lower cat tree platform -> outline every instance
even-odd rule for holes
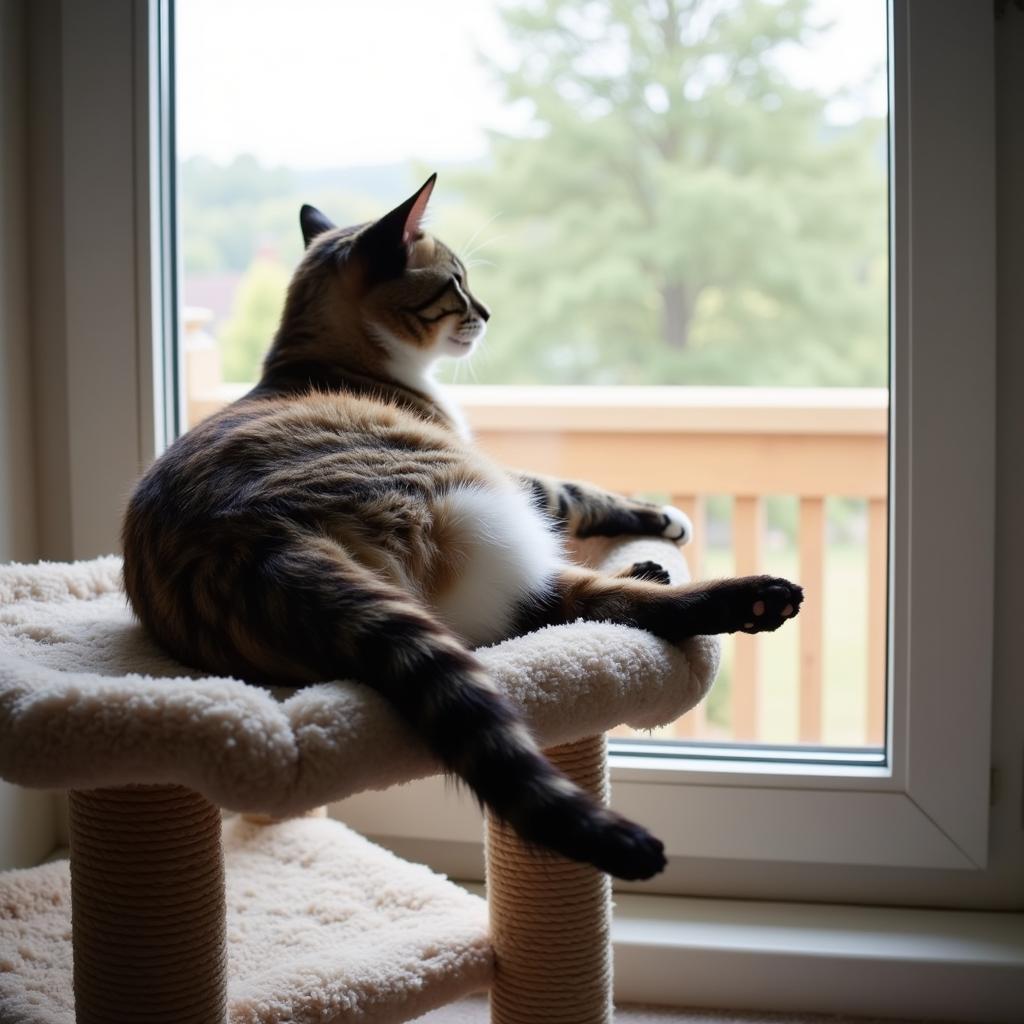
[[[156,649],[126,611],[118,560],[0,568],[0,778],[25,786],[70,789],[71,860],[0,875],[0,1024],[158,1022],[400,1022],[489,986],[495,1024],[605,1024],[611,1019],[610,886],[598,871],[526,847],[499,823],[487,823],[487,904],[421,866],[408,864],[320,814],[328,801],[437,773],[432,757],[372,690],[354,683],[333,683],[274,693],[235,681],[191,675]],[[717,669],[718,642],[698,637],[679,649],[640,631],[610,624],[578,623],[546,629],[478,652],[500,686],[520,705],[533,732],[567,773],[599,795],[608,795],[604,730],[622,723],[643,729],[670,722],[703,698]],[[588,561],[609,571],[651,558],[685,579],[685,561],[669,541],[629,539],[580,546]],[[242,813],[222,826],[220,808]]]

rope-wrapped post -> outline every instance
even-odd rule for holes
[[[166,785],[70,792],[73,971],[76,1024],[136,1024],[140,1021],[182,1024],[223,1024],[226,1020],[227,961],[226,948],[226,911],[220,811],[202,796],[181,786]]]
[[[508,826],[487,818],[487,889],[492,939],[496,955],[495,976],[491,994],[491,1024],[611,1024],[613,1018],[610,878],[592,867],[562,858],[524,843]],[[604,734],[546,750],[547,757],[575,782],[606,804],[609,796],[606,740]]]

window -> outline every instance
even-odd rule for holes
[[[991,660],[994,384],[991,25],[972,4],[914,5],[894,0],[891,18],[893,364],[889,612],[891,633],[885,763],[828,763],[824,756],[781,763],[735,756],[719,760],[620,756],[614,769],[616,801],[665,835],[673,860],[664,887],[736,895],[917,902],[1001,904],[1019,827],[1014,808],[995,803],[992,866],[987,871]],[[67,5],[63,34],[75,42],[64,65],[64,190],[68,212],[56,252],[67,280],[68,365],[69,504],[75,555],[111,549],[118,497],[155,446],[156,395],[172,374],[161,372],[162,343],[159,278],[166,256],[140,276],[135,255],[152,253],[171,209],[150,202],[161,154],[159,69],[158,24],[136,8],[127,27],[112,13],[100,19],[90,5]],[[435,853],[449,840],[476,840],[479,828],[466,811],[427,787],[354,802],[346,811],[371,833],[438,840]],[[194,372],[190,354],[210,347],[200,331],[181,351],[186,378]],[[98,146],[88,110],[104,109],[103,146]],[[191,68],[179,52],[176,72],[180,84]],[[1007,758],[1007,732],[1001,730],[997,754]],[[124,313],[125,295],[137,297],[130,316]],[[956,580],[957,600],[948,599],[949,580]],[[111,332],[110,309],[121,318]]]
[[[723,669],[708,701],[657,736],[660,755],[747,756],[884,764],[885,703],[888,303],[885,4],[804,0],[634,4],[551,2],[338,5],[311,0],[262,4],[256,13],[240,4],[177,0],[179,197],[187,423],[191,423],[256,380],[300,246],[295,211],[309,200],[343,224],[382,214],[439,168],[433,230],[460,251],[494,315],[483,351],[441,370],[468,409],[479,443],[502,461],[680,504],[698,523],[688,559],[697,578],[767,571],[801,580],[810,595],[798,625],[771,636],[725,638]],[[361,40],[341,61],[310,62],[305,40],[311,24],[323,41]],[[632,750],[653,755],[652,738],[623,732]],[[241,30],[246,44],[225,52],[220,40]]]
[[[464,247],[478,289],[497,309],[488,346],[477,362],[448,370],[483,444],[503,460],[676,501],[696,516],[699,541],[689,553],[697,574],[775,570],[801,579],[811,595],[795,630],[727,641],[725,670],[706,704],[655,739],[627,737],[616,745],[616,799],[662,832],[672,853],[703,857],[962,868],[984,862],[985,828],[973,800],[985,786],[982,765],[955,799],[913,765],[906,708],[906,645],[885,646],[890,622],[909,633],[923,593],[902,594],[900,568],[927,524],[900,520],[899,488],[909,486],[907,440],[916,434],[908,391],[893,404],[895,450],[888,460],[889,282],[895,280],[894,373],[914,372],[905,315],[914,298],[899,234],[915,212],[900,151],[932,144],[913,137],[899,55],[914,44],[906,6],[895,7],[890,74],[885,59],[888,12],[883,4],[783,3],[610,4],[382,5],[372,8],[271,4],[245,21],[249,42],[226,55],[218,40],[240,24],[234,5],[177,0],[178,128],[186,405],[191,420],[242,391],[253,378],[299,246],[294,209],[311,200],[341,222],[358,222],[387,208],[434,168],[442,169],[434,231]],[[400,792],[350,805],[371,829],[444,839],[477,834],[473,815],[437,816],[438,798]],[[310,67],[304,45],[310,23],[324,40],[366,40],[343,66]],[[894,587],[887,581],[890,464],[895,473]],[[392,61],[423,85],[413,93],[395,87]],[[428,822],[393,807],[406,801],[431,808]],[[950,737],[977,759],[984,736]],[[940,811],[906,796],[914,780]],[[896,99],[891,136],[886,130],[888,85]],[[713,820],[717,826],[695,837],[691,822]],[[889,238],[889,167],[894,204]]]

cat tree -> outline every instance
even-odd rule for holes
[[[489,987],[495,1024],[608,1024],[611,1019],[610,887],[604,874],[530,848],[497,822],[487,823],[487,904],[421,866],[408,864],[324,816],[327,802],[437,773],[437,764],[374,692],[353,683],[334,683],[275,693],[232,680],[195,677],[155,649],[126,611],[117,558],[89,562],[0,568],[0,776],[19,785],[70,790],[70,860],[0,875],[0,1024],[159,1022],[400,1022],[473,991]],[[613,624],[578,623],[540,631],[478,652],[500,686],[521,706],[532,730],[565,772],[604,800],[609,790],[604,730],[620,724],[646,729],[671,721],[702,699],[717,669],[718,643],[699,637],[677,648],[642,632]],[[686,577],[683,555],[670,542],[632,539],[581,546],[589,562],[610,571],[651,558],[666,566],[676,581]],[[241,812],[222,825],[221,809]]]

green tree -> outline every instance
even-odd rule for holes
[[[241,279],[230,318],[223,326],[219,336],[224,380],[240,382],[252,382],[259,378],[261,363],[279,322],[290,274],[280,263],[270,259],[257,257]]]
[[[253,156],[244,154],[222,165],[199,155],[183,161],[180,168],[179,215],[185,275],[245,270],[260,250],[271,250],[284,262],[293,266],[303,252],[298,222],[298,211],[303,202],[318,205],[339,224],[357,224],[387,211],[396,200],[421,182],[406,166],[336,168],[313,172],[261,165]]]
[[[301,248],[297,240],[294,173],[284,168],[264,168],[253,156],[242,154],[223,166],[199,155],[182,162],[180,170],[179,208],[185,272],[241,271],[246,268],[261,245],[271,245],[279,252],[289,257]]]
[[[493,134],[493,166],[460,178],[482,221],[488,211],[500,214],[485,254],[494,265],[474,269],[474,285],[495,310],[491,341],[475,368],[484,380],[496,382],[878,384],[885,383],[886,229],[883,124],[872,119],[838,130],[825,120],[828,98],[793,84],[783,72],[785,50],[811,43],[817,31],[809,22],[809,0],[538,0],[503,7],[502,18],[517,59],[492,68],[508,102],[531,110],[530,128],[518,135]]]

